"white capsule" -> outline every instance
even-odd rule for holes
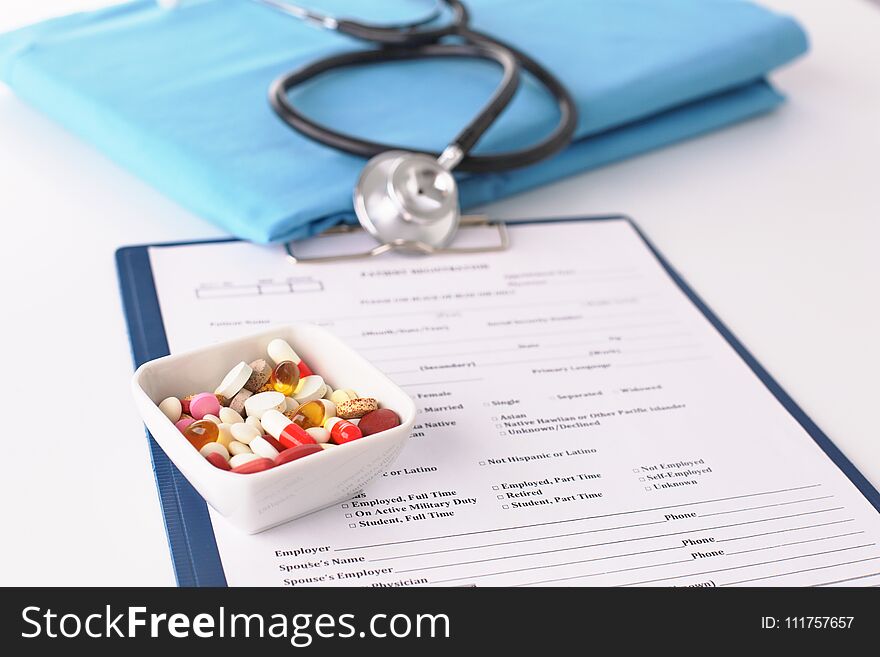
[[[231,441],[227,447],[229,452],[233,457],[239,455],[244,454],[248,454],[253,453],[247,445],[234,440]]]
[[[313,427],[305,430],[317,443],[322,444],[329,442],[331,435],[329,431],[321,427]]]
[[[319,375],[312,375],[302,378],[292,396],[299,402],[304,403],[322,398],[324,390],[324,383],[323,378]]]
[[[219,417],[222,422],[230,425],[245,422],[244,418],[236,411],[228,407],[222,407],[219,412]]]
[[[291,361],[297,364],[302,360],[289,344],[284,340],[279,338],[271,341],[267,348],[267,352],[270,358],[276,365],[281,362],[286,361]]]
[[[280,452],[261,436],[260,437],[254,438],[249,445],[253,453],[264,458],[275,459]]]
[[[215,395],[221,395],[231,399],[242,389],[252,375],[253,371],[251,367],[245,362],[241,362],[230,370],[219,385],[214,392]]]
[[[256,417],[258,420],[268,410],[274,409],[283,412],[286,408],[286,404],[285,397],[282,393],[273,391],[268,391],[253,395],[245,401],[245,411],[249,417]]]
[[[259,431],[252,426],[245,423],[238,423],[230,426],[230,432],[234,440],[244,444],[249,445],[253,439],[261,435]]]
[[[173,423],[179,422],[182,412],[182,405],[179,399],[175,397],[168,397],[158,404],[159,410]]]
[[[219,417],[215,415],[211,414],[205,414],[202,419],[211,421],[216,424],[218,425],[222,423]]]
[[[219,454],[228,461],[230,457],[230,455],[226,447],[218,442],[210,442],[206,444],[199,450],[202,455],[207,458],[210,453],[215,453]]]
[[[240,453],[231,457],[229,463],[232,468],[237,467],[251,461],[261,458],[261,457],[253,453]]]

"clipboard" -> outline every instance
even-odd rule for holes
[[[206,503],[171,462],[151,436],[147,433],[153,467],[176,579],[179,587],[227,586],[226,580]],[[151,246],[173,247],[239,241],[234,239],[215,240],[130,246],[119,248],[115,255],[121,296],[128,329],[134,366],[169,354],[169,348],[148,252]],[[688,285],[647,238],[632,219],[618,215],[516,221],[512,223],[536,223],[549,224],[568,221],[627,221],[673,281],[742,359],[783,407],[811,437],[828,457],[847,477],[876,510],[880,513],[880,493],[791,398]]]

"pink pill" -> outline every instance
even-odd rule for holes
[[[220,410],[220,405],[216,395],[209,393],[201,393],[194,396],[190,401],[189,406],[190,410],[189,414],[197,420],[202,420],[206,414],[218,415]]]
[[[185,417],[187,418],[182,418],[174,425],[182,432],[190,425],[196,421],[191,417]]]
[[[220,454],[216,452],[211,452],[206,455],[206,460],[219,469],[227,471],[231,469],[230,465],[224,457]]]

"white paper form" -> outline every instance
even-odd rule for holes
[[[787,412],[667,274],[627,221],[526,224],[511,228],[512,249],[504,253],[418,258],[397,255],[330,265],[290,265],[280,248],[234,243],[151,249],[150,256],[171,352],[294,320],[312,321],[327,327],[369,358],[414,397],[420,412],[411,439],[393,468],[354,499],[255,536],[243,535],[212,511],[212,520],[227,580],[232,585],[488,586],[583,585],[641,586],[844,585],[880,584],[880,515]],[[341,237],[319,242],[333,249],[362,237]]]

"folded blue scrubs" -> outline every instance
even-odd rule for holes
[[[267,102],[267,87],[278,75],[329,54],[368,46],[336,33],[320,30],[248,0],[191,0],[175,11],[160,10],[153,0],[139,0],[103,10],[67,16],[0,35],[0,78],[23,98],[186,207],[237,236],[263,243],[305,236],[352,217],[351,190],[365,161],[313,142],[297,134],[278,119]],[[764,79],[769,72],[806,51],[806,36],[795,21],[741,0],[466,0],[474,27],[516,46],[542,63],[569,87],[581,111],[573,144],[554,158],[528,168],[494,174],[461,176],[462,205],[467,208],[727,125],[772,109],[783,99]],[[477,112],[495,88],[499,71],[489,63],[478,61],[418,61],[356,68],[329,74],[293,92],[296,105],[328,126],[379,141],[440,151]],[[553,127],[557,118],[556,105],[527,77],[513,103],[478,144],[477,152],[505,150],[532,143]],[[313,1],[310,5],[366,20],[363,0]]]

